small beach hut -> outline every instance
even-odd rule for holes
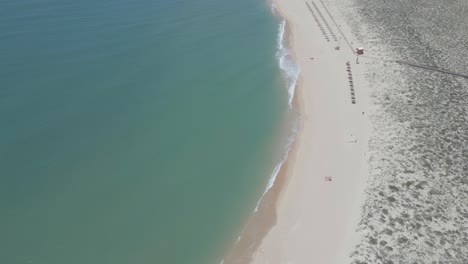
[[[356,53],[359,55],[363,55],[364,53],[364,48],[360,47],[356,49]]]

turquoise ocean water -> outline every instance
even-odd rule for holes
[[[278,159],[278,134],[288,107],[287,90],[278,65],[277,42],[279,19],[274,17],[267,3],[262,0],[202,0],[198,1],[174,0],[97,1],[93,0],[2,0],[0,7],[0,263],[73,264],[219,263],[227,247],[234,242],[247,216],[253,209]]]

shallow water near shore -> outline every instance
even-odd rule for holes
[[[235,240],[248,214],[252,212],[281,154],[277,153],[280,134],[288,107],[288,92],[277,61],[277,38],[279,21],[264,1],[152,1],[112,2],[43,0],[30,2],[6,1],[0,4],[0,81],[0,118],[2,125],[0,132],[0,234],[0,263],[67,263],[218,263],[227,247]]]

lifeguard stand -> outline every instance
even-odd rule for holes
[[[364,48],[360,47],[356,49],[356,56],[357,54],[356,60],[356,64],[359,64],[358,57],[359,59],[359,55],[363,55],[364,53]]]
[[[356,49],[356,54],[359,55],[363,55],[364,53],[364,48],[360,47]]]

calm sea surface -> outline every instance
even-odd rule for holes
[[[276,160],[277,138],[287,106],[287,92],[275,58],[278,21],[263,0],[202,0],[198,1],[176,0],[95,1],[91,0],[2,0],[0,7],[0,263],[69,264],[218,263],[226,247],[236,239],[246,217],[253,209],[259,196],[263,190]]]

